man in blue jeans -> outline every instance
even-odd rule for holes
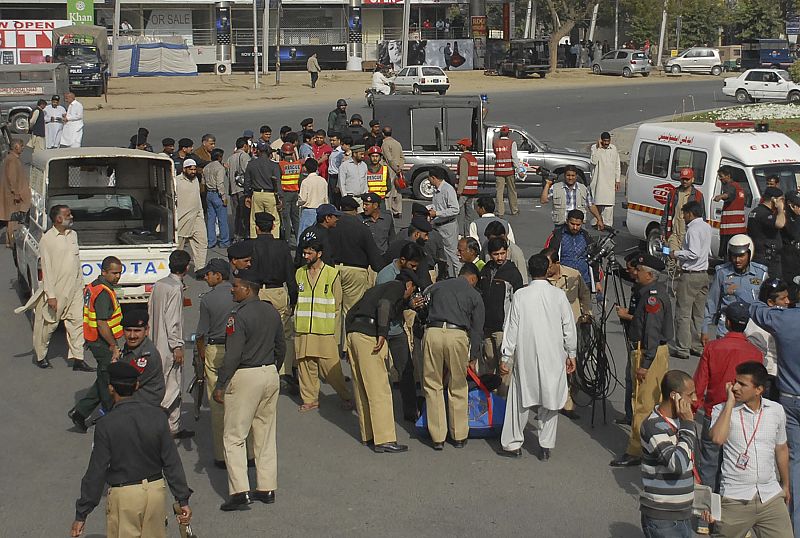
[[[779,366],[776,378],[780,395],[779,402],[784,408],[786,416],[786,432],[790,455],[790,479],[791,497],[789,508],[794,527],[794,538],[800,538],[800,475],[800,362],[796,360],[800,342],[800,308],[771,307],[760,301],[750,305],[750,314],[753,321],[773,335],[775,339]]]
[[[208,248],[213,248],[219,244],[223,248],[230,246],[227,206],[228,202],[226,183],[226,171],[222,162],[224,151],[217,147],[210,152],[211,162],[203,168],[203,177],[206,189],[207,213],[207,226]],[[219,230],[219,242],[217,238],[217,226]]]

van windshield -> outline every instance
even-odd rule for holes
[[[786,192],[797,189],[800,182],[800,164],[790,164],[780,164],[757,167],[753,167],[753,174],[760,193],[766,188],[767,179],[774,176],[778,177],[779,183],[779,188],[784,192]]]
[[[79,60],[94,59],[96,60],[98,55],[97,48],[93,46],[60,46],[55,48],[54,55],[55,62],[64,62],[79,59]]]

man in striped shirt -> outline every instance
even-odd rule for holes
[[[694,535],[691,526],[692,506],[694,498],[694,448],[697,440],[692,405],[697,399],[694,382],[688,374],[678,369],[666,372],[660,386],[662,398],[659,404],[642,424],[640,429],[642,452],[642,462],[641,467],[643,490],[640,496],[641,526],[646,538],[690,538]]]

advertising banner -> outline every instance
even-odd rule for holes
[[[158,37],[169,36],[177,36],[183,38],[187,45],[193,45],[192,18],[192,9],[177,8],[169,8],[153,9],[145,23],[145,35]],[[228,27],[228,36],[231,30]]]
[[[447,39],[445,40],[431,40],[409,41],[408,65],[428,65],[437,66],[447,70],[472,70],[474,66],[474,44],[472,39]],[[396,72],[401,68],[402,58],[402,42],[398,40],[379,42],[377,52],[378,62],[385,65],[391,65]]]
[[[52,54],[53,45],[52,32],[54,28],[72,25],[70,21],[66,20],[0,20],[0,62],[5,65],[18,64],[28,64],[45,63]]]
[[[347,61],[345,44],[338,45],[304,45],[282,46],[280,50],[281,68],[295,68],[300,67],[305,69],[307,61],[311,54],[317,53],[317,58],[321,66],[336,67],[342,67]],[[246,46],[236,46],[234,52],[234,63],[245,66],[253,64],[253,48]],[[275,60],[275,47],[270,45],[268,55],[268,65],[273,68]],[[263,48],[259,46],[259,58],[263,58]]]
[[[94,25],[94,0],[67,0],[67,17],[72,24],[81,24]]]

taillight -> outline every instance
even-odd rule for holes
[[[43,273],[41,267],[38,267],[37,270],[37,279],[39,282],[43,282]]]
[[[147,293],[151,293],[153,288],[153,284],[146,284],[145,287],[145,292]]]
[[[636,60],[631,59],[630,63],[632,64],[636,64]]]
[[[420,81],[421,84],[425,84],[426,82],[425,78],[421,78]]]

